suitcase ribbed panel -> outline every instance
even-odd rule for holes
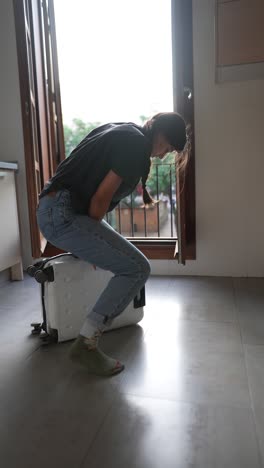
[[[92,265],[70,256],[65,256],[48,262],[45,267],[52,266],[54,273],[54,281],[45,283],[45,305],[47,317],[47,321],[48,333],[53,329],[57,330],[59,342],[74,339],[78,334],[85,318],[97,300],[100,294],[111,278],[112,274],[106,271],[98,269],[95,270]],[[122,314],[116,318],[109,330],[137,323],[143,318],[143,307],[134,308],[133,300]]]

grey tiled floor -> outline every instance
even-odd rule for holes
[[[47,347],[42,347],[39,338],[30,335],[29,323],[40,319],[41,313],[38,285],[28,276],[23,282],[0,285],[0,331],[1,343],[0,366],[0,463],[2,468],[147,468],[264,468],[264,279],[249,279],[177,277],[152,277],[147,285],[147,304],[143,321],[139,325],[110,332],[102,337],[101,345],[104,351],[124,361],[126,368],[123,373],[110,379],[91,377],[67,360],[68,343]]]

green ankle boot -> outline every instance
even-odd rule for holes
[[[71,360],[85,367],[89,374],[94,374],[100,376],[112,376],[118,374],[124,370],[124,365],[117,360],[113,359],[109,357],[99,349],[97,345],[97,341],[93,337],[90,339],[79,335],[71,347],[69,355]]]

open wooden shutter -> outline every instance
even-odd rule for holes
[[[60,161],[65,158],[63,131],[61,111],[56,45],[55,26],[53,3],[51,0],[13,0],[16,30],[22,115],[24,138],[27,187],[31,237],[32,257],[39,257],[43,251],[46,243],[39,231],[36,219],[36,211],[39,195],[45,182],[51,177]]]
[[[45,72],[46,94],[48,114],[47,112],[49,131],[49,137],[50,151],[52,155],[53,167],[53,171],[54,173],[58,165],[65,157],[65,151],[63,129],[59,79],[56,33],[54,10],[53,0],[41,0],[41,21],[43,36],[43,57],[45,61]]]
[[[42,184],[41,163],[41,159],[39,139],[38,98],[37,97],[36,74],[34,45],[33,22],[31,3],[27,0],[14,0],[14,9],[16,26],[17,46],[20,81],[21,103],[23,126],[25,154],[26,174],[31,237],[32,253],[33,257],[38,257],[41,249],[41,239],[36,220],[36,209],[38,201],[38,193],[40,192]]]
[[[176,247],[178,255],[177,255],[179,263],[185,264],[185,260],[189,258],[195,259],[195,246],[196,242],[195,227],[195,182],[194,149],[194,115],[193,92],[193,46],[192,23],[192,0],[172,0],[171,6],[172,16],[172,39],[173,73],[173,84],[174,110],[183,116],[190,129],[191,139],[191,147],[189,163],[185,172],[180,174],[176,170],[176,184],[178,239]]]

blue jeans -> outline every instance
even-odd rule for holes
[[[100,221],[91,218],[87,215],[80,215],[75,213],[72,207],[70,194],[69,190],[60,190],[52,197],[47,195],[40,199],[37,214],[38,225],[44,237],[53,245],[105,270],[111,271],[114,275],[110,280],[108,284],[89,313],[88,318],[97,325],[111,325],[113,319],[123,311],[144,285],[150,274],[150,265],[148,260],[137,248],[118,233],[104,220]]]

